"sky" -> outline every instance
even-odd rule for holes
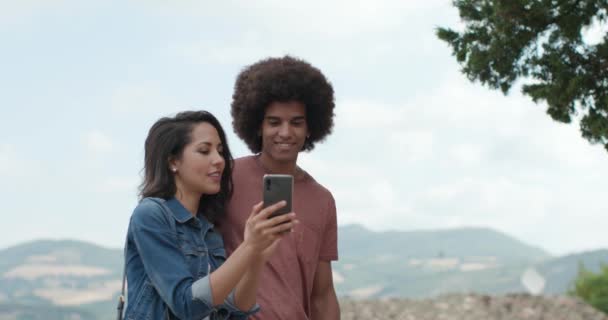
[[[114,248],[122,247],[131,211],[135,207],[143,162],[143,143],[149,128],[158,118],[184,110],[204,109],[214,113],[225,127],[233,154],[240,157],[250,153],[232,131],[229,109],[234,81],[240,69],[265,57],[291,55],[304,59],[322,70],[334,87],[336,98],[334,133],[309,153],[300,154],[299,164],[334,193],[340,225],[358,223],[372,230],[432,230],[471,226],[492,228],[557,255],[608,247],[605,216],[608,211],[608,153],[599,145],[591,145],[581,137],[577,124],[561,124],[549,119],[544,103],[536,104],[522,94],[516,85],[507,96],[465,79],[448,46],[433,35],[437,26],[461,27],[457,10],[446,0],[310,1],[297,3],[274,0],[242,1],[131,1],[23,0],[0,2],[0,189],[3,207],[0,228],[0,249],[34,239],[79,239]],[[606,31],[600,26],[585,32],[590,43],[601,38]]]

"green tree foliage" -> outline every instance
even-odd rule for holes
[[[525,80],[522,91],[536,102],[544,101],[548,104],[547,113],[555,120],[569,124],[573,116],[580,115],[580,125],[582,136],[592,143],[601,143],[608,151],[608,42],[608,34],[604,34],[601,41],[596,44],[588,44],[583,39],[582,32],[593,23],[606,23],[608,9],[608,0],[454,0],[453,5],[458,9],[465,28],[461,33],[448,28],[437,28],[436,35],[453,49],[453,53],[469,80],[476,81],[507,94],[514,82],[519,79]]]
[[[579,268],[579,272],[574,284],[574,288],[568,293],[579,297],[597,309],[602,311],[608,315],[608,265],[604,265],[597,274],[587,270],[581,265]]]

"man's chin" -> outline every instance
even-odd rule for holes
[[[276,161],[279,162],[285,163],[286,162],[295,162],[297,159],[298,153],[292,154],[294,153],[285,153],[277,152],[276,154],[275,152],[271,158]]]

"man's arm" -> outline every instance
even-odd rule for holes
[[[313,284],[311,301],[312,311],[312,320],[328,319],[335,320],[340,320],[340,311],[338,302],[333,283],[333,279],[331,265],[331,261],[319,261],[316,271]]]

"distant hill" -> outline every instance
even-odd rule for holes
[[[75,240],[38,240],[17,245],[0,251],[0,274],[15,266],[34,261],[38,262],[51,262],[55,261],[63,263],[71,263],[92,265],[113,270],[117,266],[122,263],[122,249],[112,249],[106,248],[93,244]]]
[[[103,315],[111,314],[113,302],[118,295],[122,270],[122,250],[105,248],[85,242],[70,240],[41,240],[26,243],[5,249],[0,252],[0,320],[17,319],[45,320],[82,319],[92,320],[101,319],[112,319]]]
[[[550,258],[546,252],[499,232],[486,228],[464,228],[432,231],[390,232],[373,232],[357,224],[340,228],[340,261],[334,265],[336,286],[339,295],[357,298],[382,297],[428,297],[450,292],[465,292],[472,291],[488,293],[520,292],[526,289],[517,281],[525,267]]]
[[[0,304],[0,319],[5,320],[21,319],[34,320],[72,320],[81,319],[83,320],[96,319],[96,316],[87,311],[76,308],[70,308],[42,305],[16,305]]]
[[[539,261],[548,257],[548,253],[541,249],[524,243],[510,236],[488,228],[462,228],[442,230],[373,232],[359,225],[348,225],[340,228],[339,237],[339,248],[340,256],[346,258],[368,256],[366,257],[394,255],[402,257],[421,258],[425,259],[445,256],[460,258],[475,256],[484,257],[494,257],[512,262],[519,262]]]
[[[577,276],[580,264],[584,265],[585,269],[595,272],[599,272],[602,264],[608,265],[608,250],[596,250],[587,252],[572,254],[556,258],[540,263],[535,267],[538,271],[545,279],[547,284],[544,290],[545,293],[559,294],[567,291],[571,288],[572,280]]]
[[[531,268],[535,269],[545,281],[544,292],[563,294],[575,277],[579,262],[589,265],[597,266],[599,260],[608,263],[608,255],[605,250],[562,257],[554,258],[540,248],[526,244],[512,237],[488,228],[463,228],[431,231],[387,232],[373,232],[359,225],[350,225],[339,228],[339,244],[340,260],[334,264],[334,278],[338,295],[355,298],[396,297],[430,297],[452,292],[473,292],[495,294],[527,291],[521,279],[525,271]]]
[[[433,231],[397,232],[373,232],[357,225],[339,227],[340,261],[334,263],[334,281],[339,296],[357,298],[400,297],[430,297],[449,292],[473,292],[494,294],[526,291],[521,283],[521,274],[532,266],[546,281],[545,292],[563,294],[575,276],[580,262],[592,270],[596,270],[601,262],[608,263],[608,249],[553,258],[541,249],[523,243],[505,234],[484,228],[469,228]],[[119,291],[122,268],[122,249],[111,249],[75,240],[39,240],[0,250],[0,320],[29,319],[61,320],[66,319],[109,320],[114,318],[115,301]]]

